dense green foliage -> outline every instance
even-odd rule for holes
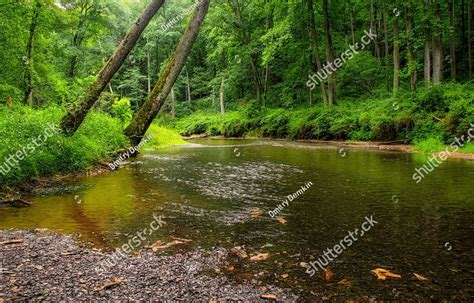
[[[279,108],[267,109],[257,112],[248,107],[240,107],[238,111],[229,112],[223,115],[201,110],[194,114],[182,118],[174,122],[169,120],[164,122],[176,128],[184,135],[200,134],[229,136],[256,135],[271,137],[298,139],[383,141],[418,142],[432,138],[438,138],[437,142],[451,143],[453,136],[460,136],[466,133],[474,119],[474,90],[472,85],[449,84],[435,87],[414,93],[406,92],[395,97],[339,101],[339,106],[329,107],[320,104],[309,107],[301,107],[290,110]]]

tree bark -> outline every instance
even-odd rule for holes
[[[192,101],[191,95],[191,91],[190,80],[188,70],[186,66],[184,68],[186,72],[186,80],[187,78],[186,85],[186,92],[187,100],[190,104]]]
[[[424,36],[424,76],[425,86],[426,88],[430,87],[431,81],[431,52],[430,39],[431,41],[430,32],[430,24],[429,20],[430,4],[430,0],[425,0],[424,8],[425,12]]]
[[[370,24],[371,32],[377,35],[378,33],[376,27],[375,5],[374,1],[376,0],[371,0],[370,17]],[[380,49],[377,41],[377,37],[374,37],[374,53],[376,58],[380,59]]]
[[[334,61],[334,53],[333,48],[331,31],[330,24],[329,9],[328,0],[323,0],[323,14],[325,35],[326,49],[327,60],[330,65],[332,65]],[[336,103],[336,84],[335,71],[333,68],[333,72],[329,76],[329,91],[328,102],[330,106]]]
[[[314,58],[316,62],[316,70],[319,74],[322,70],[322,64],[318,46],[318,37],[316,29],[314,14],[313,5],[313,0],[307,0],[308,7],[309,21],[309,25],[311,41],[311,45]],[[327,104],[328,102],[328,98],[326,88],[326,81],[320,81],[321,92],[324,103]],[[314,65],[314,60],[313,63]]]
[[[147,53],[147,89],[148,95],[151,91],[151,57],[150,50],[148,50]]]
[[[470,81],[472,78],[472,67],[473,69],[472,62],[472,13],[471,9],[472,9],[471,5],[471,1],[468,1],[467,5],[468,15],[468,66],[469,72],[468,71],[469,79]]]
[[[171,111],[172,119],[174,120],[176,117],[176,100],[175,96],[174,85],[171,90]]]
[[[26,76],[25,83],[26,81],[25,90],[25,103],[31,106],[33,105],[33,56],[34,42],[36,31],[38,19],[41,7],[41,3],[37,0],[34,10],[29,32],[29,37],[27,45],[27,58],[25,63],[26,65]]]
[[[393,24],[393,61],[394,67],[393,88],[393,94],[396,94],[398,92],[400,84],[400,50],[399,27],[399,23],[398,16],[395,16]]]
[[[417,77],[416,58],[414,50],[414,43],[413,24],[414,24],[412,15],[409,13],[413,10],[411,6],[412,2],[409,2],[410,7],[407,7],[406,12],[405,10],[407,36],[408,60],[410,75],[410,89],[415,91],[417,84]]]
[[[224,95],[224,87],[225,79],[223,75],[222,78],[220,89],[220,102],[221,114],[224,114],[225,112]]]
[[[386,0],[383,0],[383,27],[384,33],[385,61],[385,68],[386,88],[388,92],[390,89],[389,68],[390,63],[389,54],[389,43],[388,34],[387,17],[386,4]]]
[[[443,65],[443,56],[441,36],[440,32],[439,27],[441,20],[441,13],[440,4],[436,2],[434,9],[434,18],[436,27],[433,33],[432,45],[433,51],[433,83],[438,84],[442,81]]]
[[[455,42],[456,37],[455,30],[456,30],[455,25],[455,0],[451,0],[450,11],[450,51],[451,73],[451,78],[452,80],[456,80],[456,45],[456,40]]]
[[[109,60],[99,73],[96,80],[86,91],[84,95],[79,100],[80,104],[77,108],[67,113],[63,118],[61,123],[61,127],[66,134],[71,135],[77,130],[85,118],[88,112],[96,102],[109,82],[125,61],[138,39],[153,17],[162,5],[165,0],[152,0],[148,6],[137,21],[132,27]]]
[[[210,0],[203,0],[200,5],[196,8],[184,34],[166,68],[144,104],[124,132],[129,139],[132,146],[138,145],[156,116],[162,107],[174,84],[185,64],[186,60],[199,33],[202,24],[208,11]]]

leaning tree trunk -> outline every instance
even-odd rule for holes
[[[186,31],[180,41],[170,61],[148,98],[130,124],[124,131],[125,135],[129,138],[131,144],[134,146],[138,145],[156,116],[162,107],[176,80],[183,68],[187,58],[199,33],[201,26],[208,11],[210,0],[203,0],[199,6],[195,10],[193,16],[188,25]]]
[[[77,130],[85,118],[88,112],[96,102],[109,82],[125,61],[138,39],[153,17],[162,5],[165,0],[152,0],[148,6],[137,21],[132,27],[109,60],[99,73],[95,82],[86,90],[85,95],[81,97],[79,107],[67,113],[63,118],[61,123],[61,127],[66,134],[71,135]]]
[[[41,5],[40,1],[37,1],[34,11],[30,27],[28,43],[27,44],[27,58],[25,63],[26,65],[26,76],[25,83],[26,81],[25,90],[25,103],[31,106],[33,105],[33,55],[34,41],[40,9],[41,9]]]
[[[328,0],[323,0],[323,11],[325,36],[326,48],[327,60],[331,65],[334,61],[334,53],[332,41],[331,30],[330,26],[329,9]],[[329,75],[329,96],[328,101],[329,105],[335,104],[336,100],[336,87],[335,70]]]

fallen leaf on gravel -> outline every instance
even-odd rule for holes
[[[426,281],[429,280],[421,275],[414,273],[414,276],[420,281]]]
[[[160,249],[166,249],[171,247],[174,246],[181,244],[186,244],[185,242],[177,240],[173,240],[175,241],[170,242],[160,245],[155,245],[158,243],[153,244],[151,247],[154,252],[155,252]]]
[[[253,209],[252,209],[251,213],[251,217],[254,218],[260,216],[264,215],[263,214],[263,211],[257,208]]]
[[[259,254],[251,257],[250,260],[253,261],[262,261],[268,259],[270,255],[269,253],[261,253],[263,254]]]
[[[264,295],[260,295],[262,296],[260,297],[264,299],[277,300],[277,296],[273,294],[268,294]]]
[[[109,282],[105,284],[102,286],[94,288],[94,291],[101,291],[105,289],[107,289],[111,287],[119,284],[123,282],[123,279],[115,277],[113,278],[112,278],[111,282]]]
[[[276,219],[279,223],[284,224],[288,223],[286,222],[288,221],[283,218],[283,217],[279,217]]]
[[[326,281],[331,281],[333,279],[334,275],[334,274],[331,270],[330,268],[325,268],[323,269],[324,271],[324,276],[323,276]]]
[[[4,245],[17,244],[23,243],[25,241],[22,239],[12,239],[14,240],[9,240],[1,242],[0,241],[0,245]]]
[[[181,241],[187,243],[193,242],[192,241],[192,240],[181,238],[175,237],[173,236],[169,237],[175,240]]]
[[[218,303],[219,302],[217,298],[213,297],[212,297],[209,302],[210,303]]]
[[[337,283],[338,285],[342,285],[346,287],[351,287],[352,285],[352,284],[349,280],[345,279],[342,280]]]
[[[396,274],[393,273],[385,269],[381,268],[376,268],[378,269],[371,270],[377,277],[378,280],[385,280],[387,277],[392,278],[396,278],[400,279],[401,277],[400,275]]]
[[[285,279],[290,275],[287,274],[282,274],[281,277]]]
[[[235,271],[235,267],[233,266],[229,266],[228,268],[227,266],[227,271],[230,272],[234,272]]]

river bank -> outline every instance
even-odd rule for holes
[[[298,297],[285,290],[262,284],[236,284],[221,274],[227,268],[226,259],[229,253],[224,249],[215,249],[211,251],[198,250],[167,256],[159,256],[145,250],[127,256],[106,272],[99,274],[95,270],[101,261],[111,255],[96,249],[90,249],[78,243],[70,235],[61,235],[45,230],[38,229],[33,231],[13,230],[0,230],[0,251],[2,258],[0,277],[0,302],[17,300],[40,301],[56,301],[71,300],[75,301],[108,300],[175,300],[216,302],[233,300],[258,302],[267,301],[264,296],[275,297],[279,301],[295,301]]]

